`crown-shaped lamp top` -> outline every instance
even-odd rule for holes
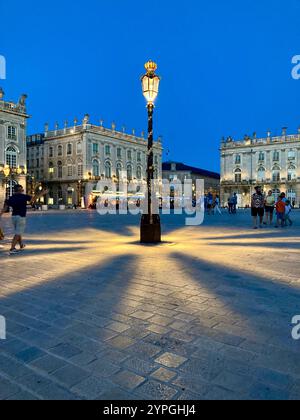
[[[150,60],[145,64],[145,68],[147,71],[147,73],[151,73],[153,74],[157,69],[157,65],[154,61]]]

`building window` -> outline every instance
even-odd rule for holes
[[[296,159],[296,155],[295,151],[291,150],[288,152],[288,160],[293,161]]]
[[[239,164],[237,165],[241,164],[241,155],[236,155],[235,162],[235,164]]]
[[[79,161],[78,164],[78,169],[77,174],[78,172],[78,177],[81,178],[83,177],[83,165],[82,161]]]
[[[133,176],[133,174],[132,165],[128,164],[130,165],[127,165],[127,178],[130,182],[132,180]]]
[[[77,154],[82,154],[82,142],[78,142],[77,145]]]
[[[238,168],[235,172],[235,183],[241,183],[242,179],[242,171],[239,169]]]
[[[142,170],[141,166],[138,166],[137,169],[137,179],[140,180],[142,179]]]
[[[17,150],[13,147],[8,147],[6,151],[6,165],[10,167],[11,168],[16,168],[17,166]]]
[[[265,176],[265,168],[261,167],[260,169],[259,167],[258,174],[258,181],[262,182],[263,181],[266,179]]]
[[[288,169],[288,181],[292,181],[296,179],[297,179],[296,168],[294,165],[290,165]]]
[[[118,179],[120,179],[122,170],[122,164],[120,163],[118,163],[116,169],[116,175]]]
[[[273,168],[272,173],[272,178],[273,182],[279,182],[281,179],[281,171],[279,166],[277,165],[276,164]]]
[[[72,155],[72,144],[69,143],[67,146],[67,155]]]
[[[106,156],[109,156],[111,153],[111,147],[108,145],[106,145],[105,148],[105,152]]]
[[[63,174],[62,173],[62,163],[60,160],[57,165],[58,167],[58,176],[57,174],[58,178],[59,178],[61,179]]]
[[[17,140],[17,132],[16,128],[12,126],[8,126],[7,133],[7,135],[8,139],[13,140]]]
[[[158,156],[156,155],[154,159],[155,166],[156,165],[158,165]]]
[[[73,175],[73,167],[70,163],[69,165],[68,163],[67,170],[68,177],[72,177]]]
[[[93,143],[93,155],[95,155],[99,153],[99,144],[97,143]]]
[[[278,151],[274,151],[273,154],[273,161],[275,162],[279,162],[280,158],[280,153]]]
[[[111,164],[110,162],[106,162],[105,165],[105,177],[107,178],[111,178]]]
[[[63,149],[61,145],[59,145],[58,148],[58,156],[62,156],[63,154]]]
[[[294,207],[296,204],[296,200],[297,196],[296,191],[292,189],[288,189],[287,192],[287,198],[292,204]]]
[[[98,160],[93,160],[93,171],[92,173],[94,177],[99,177],[100,175],[100,166]]]
[[[141,152],[137,152],[137,162],[141,162]]]
[[[122,149],[121,148],[117,148],[117,158],[120,159],[122,158]]]
[[[50,179],[52,179],[54,174],[54,166],[52,162],[50,162],[49,165],[49,175]]]
[[[54,154],[53,153],[53,147],[49,147],[49,158],[53,158]]]
[[[277,202],[281,193],[282,192],[278,189],[274,189],[273,191],[273,195],[276,202]]]
[[[127,155],[128,160],[132,160],[132,151],[130,150],[128,150]]]
[[[265,153],[264,152],[260,152],[259,155],[259,160],[260,162],[264,162],[265,160]]]

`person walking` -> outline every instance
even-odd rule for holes
[[[292,211],[292,206],[290,201],[288,199],[285,204],[285,226],[286,224],[286,227],[288,222],[291,227],[293,225],[293,221],[291,220],[290,215]]]
[[[211,192],[209,192],[207,198],[207,205],[208,215],[211,215],[212,214],[213,206],[213,196]]]
[[[10,256],[19,252],[16,248],[17,245],[19,245],[21,251],[26,247],[23,241],[23,237],[25,230],[26,225],[27,203],[33,204],[38,199],[47,193],[47,191],[42,191],[41,193],[34,197],[24,194],[24,188],[20,185],[16,185],[14,188],[14,195],[5,202],[4,207],[0,213],[0,217],[12,207],[12,219],[14,230],[14,236],[11,245],[10,252]]]
[[[218,214],[222,215],[222,212],[220,208],[220,200],[219,195],[216,195],[214,203],[214,213],[216,216],[216,213],[220,213]]]
[[[257,225],[258,218],[259,216],[259,227],[262,228],[263,226],[264,211],[265,203],[265,199],[264,195],[260,186],[256,186],[255,189],[256,192],[253,194],[251,202],[251,213],[253,220],[253,227],[254,229],[258,229],[258,223]]]
[[[233,207],[232,211],[234,215],[235,214],[237,213],[237,208],[238,200],[237,193],[234,193],[233,197],[232,198],[232,203]]]
[[[270,190],[265,200],[265,219],[264,224],[267,225],[267,224],[272,225],[274,212],[275,208],[275,200],[272,189]]]

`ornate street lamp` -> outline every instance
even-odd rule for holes
[[[157,97],[159,89],[160,77],[155,74],[158,65],[152,61],[148,61],[145,65],[147,73],[141,78],[143,94],[147,101],[148,117],[148,147],[147,170],[147,185],[148,205],[147,214],[142,214],[141,225],[141,243],[157,243],[161,242],[161,227],[159,214],[152,214],[152,188],[154,176],[154,169],[153,162],[154,164],[153,151],[153,122],[154,102]]]

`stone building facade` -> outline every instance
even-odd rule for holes
[[[170,181],[180,180],[183,184],[185,180],[192,180],[193,185],[196,186],[196,180],[200,179],[204,180],[205,193],[211,192],[214,194],[220,194],[220,174],[202,169],[189,166],[182,163],[176,162],[164,162],[163,165],[163,179],[166,179]]]
[[[97,193],[97,184],[99,180],[109,180],[117,183],[123,173],[127,172],[127,177],[133,184],[146,181],[147,151],[147,140],[142,136],[137,136],[134,131],[130,134],[126,134],[125,129],[119,132],[113,122],[111,129],[105,128],[102,121],[97,125],[90,124],[90,117],[86,114],[81,124],[76,119],[71,127],[65,122],[63,129],[59,129],[57,123],[54,130],[50,131],[47,123],[44,133],[33,135],[27,137],[28,160],[28,168],[31,179],[32,188],[36,188],[39,183],[45,184],[49,189],[49,194],[45,199],[47,204],[51,206],[64,205],[80,205],[83,198]],[[162,146],[160,139],[154,143],[154,157],[156,178],[161,178],[162,152]]]
[[[298,207],[300,203],[300,128],[297,134],[291,135],[287,135],[287,129],[283,128],[281,136],[274,136],[269,131],[266,138],[257,138],[255,134],[251,137],[247,136],[241,141],[234,141],[230,136],[227,140],[223,139],[220,151],[221,153],[221,200],[223,205],[226,205],[229,197],[235,192],[238,194],[238,203],[239,207],[248,207],[251,202],[251,196],[254,192],[254,186],[261,185],[265,192],[272,190],[276,199],[281,192],[285,192],[290,200]]]
[[[18,101],[19,102],[7,101],[5,100],[2,88],[0,88],[0,207],[2,208],[5,199],[12,195],[14,185],[21,184],[26,190],[26,177],[27,173],[26,160],[26,134],[27,120],[29,117],[26,110],[26,95],[22,95]]]

